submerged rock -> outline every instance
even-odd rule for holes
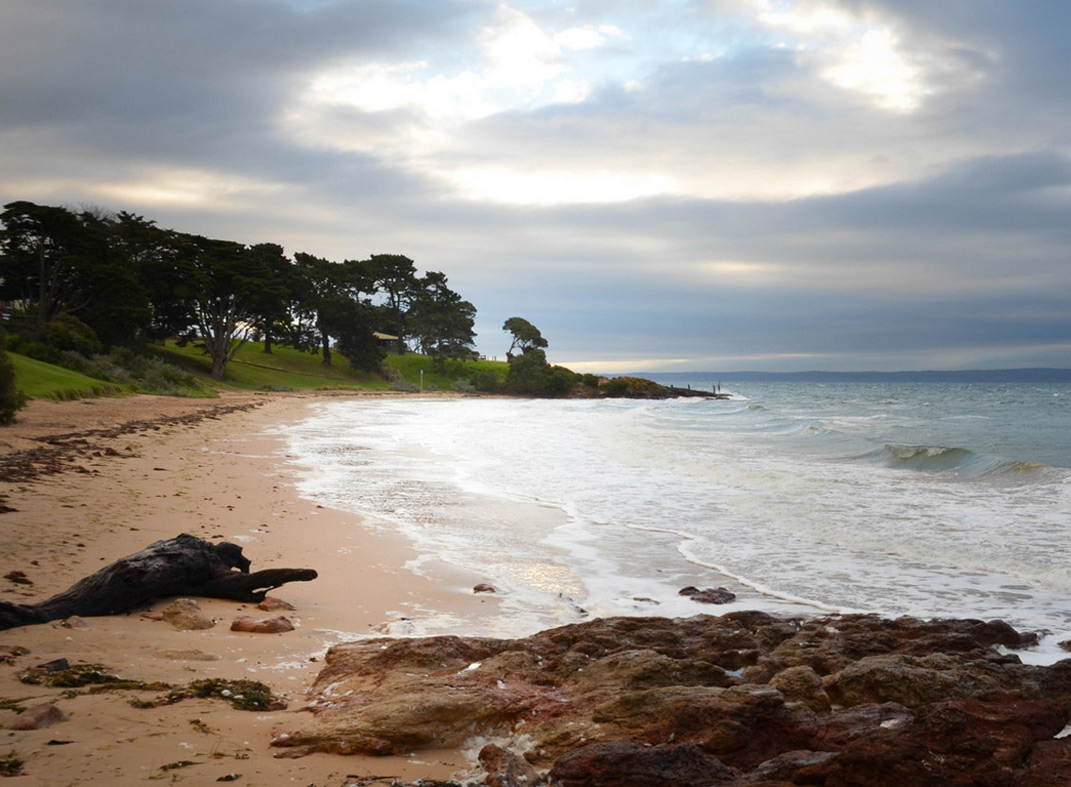
[[[1032,640],[1001,622],[885,620],[869,615],[829,616],[803,622],[746,610],[717,617],[602,619],[553,629],[522,639],[440,637],[400,640],[376,639],[334,646],[310,693],[308,724],[276,734],[271,745],[341,753],[398,754],[417,749],[460,746],[480,735],[506,742],[525,759],[509,759],[507,750],[487,749],[491,770],[503,785],[522,778],[513,769],[525,761],[550,772],[551,785],[689,785],[800,784],[1023,785],[1057,783],[1071,772],[1071,739],[1053,737],[1071,720],[1071,660],[1048,667],[1027,666],[994,646],[1020,646]]]

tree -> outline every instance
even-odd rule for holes
[[[300,280],[296,291],[299,297],[296,307],[299,318],[315,331],[321,351],[323,365],[330,366],[332,361],[330,343],[333,327],[344,320],[344,305],[348,298],[343,287],[342,267],[336,263],[304,253],[296,253],[295,258],[296,271]]]
[[[186,265],[191,308],[207,353],[212,361],[212,378],[222,380],[228,363],[251,336],[258,313],[256,305],[261,292],[272,284],[272,272],[261,256],[235,242],[209,239],[198,236],[187,236]]]
[[[504,322],[503,330],[509,332],[513,338],[511,345],[507,352],[507,358],[512,358],[515,349],[519,349],[523,354],[535,349],[545,349],[549,344],[537,328],[526,320],[520,317],[511,317]]]
[[[96,333],[106,345],[138,341],[151,322],[152,310],[137,260],[128,256],[120,220],[99,210],[85,210],[76,214],[65,208],[36,205],[28,201],[9,203],[0,218],[5,223],[0,238],[0,260],[3,264],[0,297],[19,303],[30,321],[22,326],[27,335],[38,339],[43,336],[47,325],[61,314],[76,316]]]
[[[60,207],[40,206],[24,200],[5,204],[5,210],[0,216],[5,228],[0,235],[0,258],[2,262],[2,275],[0,279],[0,294],[5,300],[19,301],[27,311],[35,315],[34,324],[30,328],[33,334],[40,335],[49,321],[59,314],[77,312],[90,302],[92,294],[87,275],[89,268],[107,253],[106,235],[95,225],[90,228],[88,220]]]
[[[415,266],[412,260],[402,255],[390,254],[374,254],[369,261],[369,266],[376,290],[385,296],[386,317],[384,321],[391,333],[398,337],[397,350],[400,355],[404,350],[404,343],[408,330],[407,312],[418,291],[418,279]]]
[[[410,310],[410,328],[419,345],[420,351],[441,361],[447,358],[464,358],[473,355],[475,307],[447,286],[447,278],[442,272],[429,272],[419,280],[419,289]]]
[[[139,333],[141,339],[160,340],[188,332],[196,320],[191,311],[189,300],[190,292],[186,279],[188,274],[184,267],[184,244],[188,242],[181,234],[157,227],[155,222],[135,214],[120,212],[109,221],[111,244],[114,253],[126,269],[137,274],[146,304],[147,318]]]
[[[293,272],[290,260],[285,256],[282,246],[272,243],[260,243],[252,246],[246,251],[268,276],[263,287],[253,293],[251,307],[254,311],[253,324],[263,337],[265,353],[271,354],[273,336],[278,332],[289,317],[287,308],[291,277]]]
[[[386,354],[375,335],[374,326],[380,318],[379,309],[367,303],[350,300],[336,305],[336,311],[332,319],[332,329],[337,337],[337,348],[349,361],[352,368],[368,371],[377,370]]]

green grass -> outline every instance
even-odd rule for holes
[[[223,382],[210,380],[211,362],[201,349],[191,344],[181,347],[171,341],[162,348],[153,348],[161,357],[199,376],[207,384],[218,390],[314,390],[334,388],[358,388],[368,390],[389,389],[390,385],[376,374],[353,370],[346,359],[337,353],[332,354],[332,366],[323,366],[320,355],[276,346],[271,354],[264,353],[261,343],[246,343],[227,366]]]
[[[104,396],[124,395],[130,392],[126,387],[104,382],[70,370],[13,353],[7,353],[15,368],[17,388],[25,393],[27,397],[59,400],[61,401]]]
[[[454,381],[464,379],[470,381],[478,374],[494,374],[498,379],[500,386],[504,381],[509,368],[507,363],[501,362],[478,360],[474,361],[445,360],[441,372],[437,370],[435,360],[428,356],[412,353],[400,356],[394,355],[388,356],[386,363],[405,382],[419,387],[421,383],[421,371],[425,372],[423,378],[424,390],[433,390],[448,391],[453,390]]]
[[[211,380],[211,362],[201,349],[192,344],[180,347],[172,341],[163,346],[151,346],[150,351],[194,375],[200,387],[188,391],[188,395],[203,396],[226,390],[287,390],[302,391],[335,389],[390,390],[393,382],[377,374],[353,370],[343,356],[334,352],[332,366],[323,366],[320,353],[313,353],[275,346],[271,354],[265,354],[261,343],[246,343],[227,367],[225,381]],[[8,353],[15,365],[17,386],[29,397],[65,400],[133,393],[129,387],[101,381],[70,370],[12,353]],[[391,377],[419,389],[423,370],[423,390],[453,391],[455,381],[463,379],[471,383],[476,375],[494,375],[500,382],[504,381],[509,366],[504,362],[447,360],[439,369],[432,357],[411,354],[387,356],[385,363],[392,371]]]

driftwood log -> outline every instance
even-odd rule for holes
[[[287,568],[270,569],[249,573],[251,564],[238,545],[226,542],[214,544],[186,533],[171,539],[158,541],[139,552],[121,559],[80,580],[68,589],[40,603],[23,605],[0,601],[0,630],[25,625],[66,618],[75,615],[83,617],[120,614],[148,605],[161,598],[176,596],[193,596],[228,599],[255,603],[263,600],[267,592],[288,582],[309,581],[317,577],[316,570]]]

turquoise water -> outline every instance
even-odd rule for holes
[[[730,400],[617,401],[476,399],[399,399],[318,403],[309,419],[290,430],[291,449],[304,473],[302,491],[322,503],[364,513],[370,525],[407,533],[424,561],[447,560],[500,587],[506,625],[518,633],[596,615],[631,614],[687,615],[707,610],[676,594],[686,584],[729,587],[740,595],[735,605],[806,614],[820,610],[1007,619],[1019,627],[1071,634],[1071,387],[1064,385],[863,384],[735,383]]]

